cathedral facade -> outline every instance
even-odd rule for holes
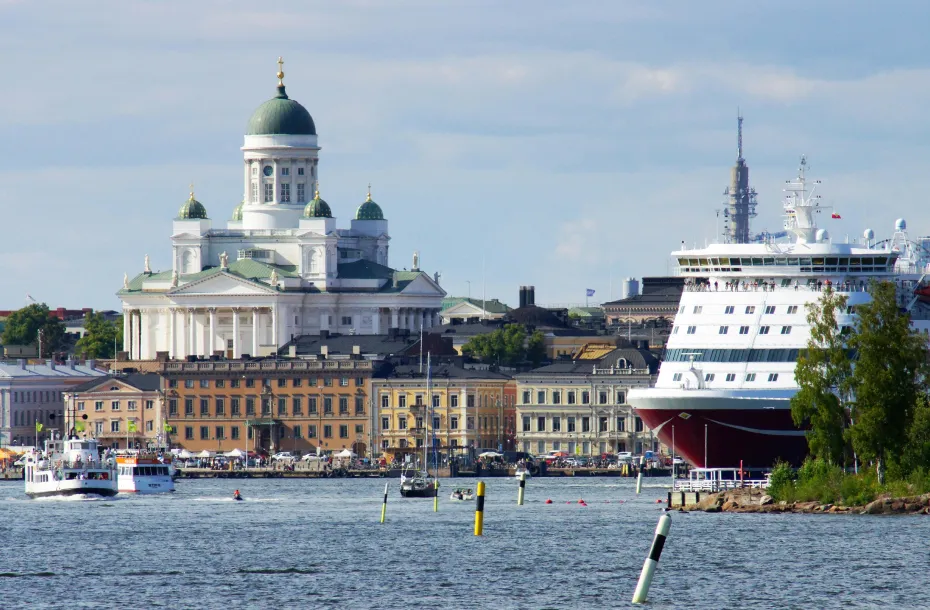
[[[152,272],[146,255],[143,272],[130,279],[127,275],[118,294],[124,308],[124,349],[131,359],[153,359],[162,351],[173,359],[216,354],[231,358],[268,355],[297,335],[327,332],[350,334],[385,334],[392,328],[416,331],[438,325],[443,295],[437,274],[432,277],[420,270],[416,253],[410,271],[399,271],[389,266],[389,225],[380,206],[369,195],[358,207],[348,229],[338,228],[330,206],[320,195],[318,176],[319,150],[315,124],[307,109],[287,96],[280,68],[276,96],[260,105],[249,120],[243,146],[243,199],[224,226],[214,226],[205,206],[194,198],[193,189],[173,222],[171,271]]]

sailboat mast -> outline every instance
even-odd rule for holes
[[[430,438],[426,431],[430,429],[432,425],[432,398],[431,375],[431,352],[427,352],[427,394],[426,398],[428,402],[429,407],[427,411],[429,415],[429,422],[424,422],[424,446],[423,461],[425,470],[428,474],[427,447],[427,440]],[[422,340],[421,342],[421,359],[422,357]]]

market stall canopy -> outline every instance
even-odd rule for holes
[[[340,452],[334,455],[336,456],[333,457],[342,458],[347,458],[356,457],[357,454],[354,453],[348,449],[345,449]]]
[[[486,458],[490,458],[503,457],[503,454],[493,451],[487,451],[480,454],[479,453],[479,457]]]
[[[204,450],[194,456],[194,457],[201,458],[211,458],[215,457],[215,452],[213,452],[208,450]]]
[[[238,458],[245,457],[246,455],[245,451],[235,448],[223,454],[227,457]]]

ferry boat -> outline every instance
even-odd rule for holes
[[[116,457],[118,473],[118,491],[122,493],[166,493],[175,491],[174,481],[171,475],[170,465],[161,462],[154,456],[134,455]]]
[[[73,437],[67,440],[56,439],[45,442],[45,449],[43,453],[33,452],[27,455],[24,472],[25,493],[32,498],[56,496],[85,495],[114,496],[117,492],[116,470],[112,460],[102,460],[99,453],[98,442],[94,439],[80,439]]]
[[[868,287],[871,279],[894,281],[901,307],[909,311],[912,326],[925,335],[930,329],[930,305],[925,304],[922,271],[926,269],[928,251],[908,238],[906,221],[898,218],[892,238],[875,242],[873,230],[865,230],[862,242],[836,242],[815,221],[823,209],[816,191],[819,181],[811,182],[806,178],[807,160],[802,157],[797,178],[785,184],[785,232],[748,238],[749,217],[754,215],[755,193],[748,186],[748,171],[741,152],[734,170],[728,214],[729,240],[699,248],[673,251],[679,275],[687,278],[656,384],[653,388],[631,390],[627,398],[637,413],[661,441],[693,465],[710,468],[738,466],[769,468],[780,459],[798,465],[808,453],[804,430],[793,425],[789,402],[798,389],[793,373],[799,352],[807,347],[810,335],[807,305],[819,300],[827,286],[848,297],[847,311],[838,317],[843,328],[854,325],[856,306],[869,301]],[[833,219],[840,215],[827,210]]]

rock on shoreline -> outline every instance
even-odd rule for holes
[[[864,506],[846,506],[820,503],[815,501],[790,503],[784,502],[777,502],[763,491],[744,488],[720,492],[706,496],[697,504],[684,507],[685,511],[750,513],[800,513],[815,514],[819,513],[836,514],[840,513],[877,515],[900,514],[930,514],[930,494],[897,498],[884,495]]]

